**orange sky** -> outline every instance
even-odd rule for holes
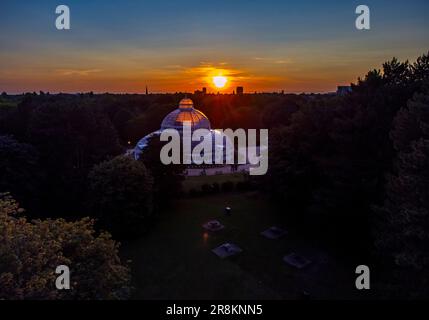
[[[246,92],[262,91],[311,92],[322,92],[335,91],[337,85],[347,85],[374,68],[380,68],[381,64],[393,56],[388,53],[380,53],[362,56],[343,53],[329,54],[328,49],[321,46],[300,52],[285,54],[277,54],[261,56],[239,55],[235,53],[230,58],[219,61],[199,61],[200,55],[193,58],[198,59],[195,63],[189,57],[178,54],[173,57],[169,54],[149,52],[119,51],[115,50],[101,55],[90,51],[56,55],[42,52],[28,61],[23,54],[16,54],[12,57],[4,58],[4,53],[0,53],[0,60],[7,61],[7,67],[0,69],[0,90],[16,92],[31,91],[70,92],[86,92],[143,93],[147,84],[151,92],[172,92],[185,91],[189,92],[206,87],[209,92],[232,92],[238,86],[244,86]],[[212,78],[217,75],[222,75],[228,77],[228,82],[224,89],[218,89],[213,85]],[[396,57],[413,59],[425,51],[410,50]]]
[[[54,1],[35,2],[3,0],[0,20],[0,91],[15,93],[38,91],[61,92],[84,92],[143,93],[147,84],[150,92],[191,92],[206,86],[209,92],[230,92],[243,85],[245,92],[280,91],[299,93],[335,91],[338,85],[348,85],[393,57],[412,60],[428,51],[429,27],[426,15],[429,1],[411,0],[393,5],[384,0],[370,5],[374,16],[371,31],[356,31],[354,6],[348,2],[328,1],[324,2],[305,0],[292,4],[286,1],[268,0],[256,2],[218,0],[215,11],[212,4],[199,1],[183,0],[179,2],[167,1],[129,1],[94,0],[90,2],[70,1],[72,16],[72,30],[59,31],[54,28]],[[230,79],[223,91],[213,87],[211,77],[222,73]]]

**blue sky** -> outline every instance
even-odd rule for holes
[[[220,72],[230,78],[228,90],[237,85],[243,85],[250,90],[283,90],[292,92],[313,91],[317,92],[334,90],[337,84],[347,84],[393,56],[412,60],[429,50],[429,2],[421,0],[397,1],[276,1],[272,0],[256,1],[227,0],[211,1],[111,1],[107,0],[73,1],[20,1],[2,0],[0,16],[0,39],[2,46],[0,53],[0,90],[15,92],[39,90],[52,91],[142,92],[147,83],[153,91],[163,92],[195,89],[207,84],[212,73]],[[354,25],[355,7],[360,4],[367,4],[371,10],[371,31],[357,31]],[[71,31],[59,31],[55,29],[55,7],[61,4],[67,4],[71,10]]]

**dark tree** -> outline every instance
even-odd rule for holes
[[[144,150],[140,160],[150,171],[154,179],[154,189],[155,203],[158,209],[169,205],[172,199],[176,197],[182,193],[182,182],[184,178],[184,174],[185,166],[172,164],[168,165],[163,164],[160,159],[160,153],[162,148],[166,142],[161,142],[159,136],[154,136],[149,142],[148,146]]]
[[[398,272],[395,280],[399,282],[401,289],[408,288],[409,291],[400,293],[400,295],[418,294],[423,297],[422,292],[428,293],[429,277],[427,271],[429,267],[429,122],[429,95],[418,94],[408,103],[408,107],[401,110],[396,118],[391,134],[397,154],[394,173],[389,175],[384,206],[377,210],[377,221],[375,234],[377,247],[381,256],[387,258],[396,268]]]
[[[270,146],[269,150],[270,162],[269,170],[266,179],[267,189],[273,194],[293,208],[301,209],[306,208],[310,205],[313,198],[313,193],[320,185],[320,180],[322,173],[320,159],[331,151],[329,132],[333,119],[333,108],[322,104],[312,103],[304,106],[297,112],[293,115],[290,126],[284,127],[279,127],[271,131],[269,140]]]
[[[109,119],[102,113],[88,104],[85,97],[80,98],[76,97],[60,96],[50,97],[49,96],[27,98],[20,107],[20,111],[23,121],[26,125],[24,138],[37,148],[40,155],[40,161],[46,173],[46,177],[44,181],[42,201],[46,204],[44,212],[53,213],[69,216],[75,216],[77,212],[83,212],[83,206],[86,190],[88,172],[96,164],[121,153],[122,149],[119,143],[117,134]]]
[[[372,206],[383,204],[386,181],[386,172],[390,171],[394,163],[395,150],[389,135],[396,115],[412,96],[424,88],[425,70],[429,69],[427,56],[422,56],[414,65],[394,59],[384,64],[382,71],[372,70],[352,88],[352,93],[344,97],[315,97],[294,113],[288,125],[271,132],[270,139],[270,166],[266,181],[266,189],[277,195],[283,203],[301,210],[299,216],[312,213],[314,223],[324,222],[335,234],[345,249],[355,248],[355,256],[370,254],[373,243],[370,237]],[[405,139],[412,133],[410,126],[410,132],[397,137],[398,141]]]
[[[119,244],[112,240],[108,233],[96,234],[93,227],[93,222],[87,218],[76,222],[67,222],[63,219],[53,220],[37,220],[30,222],[25,218],[21,217],[22,211],[10,196],[0,193],[0,300],[19,300],[23,299],[32,300],[64,299],[71,300],[80,299],[84,300],[105,299],[124,299],[129,297],[130,291],[130,276],[128,267],[121,263],[118,253]],[[61,265],[67,265],[70,269],[71,278],[70,285],[72,290],[58,290],[55,285],[57,275],[54,270]]]
[[[425,83],[426,83],[429,78],[429,51],[428,54],[423,55],[417,58],[416,62],[412,65],[412,77],[413,81],[420,85],[420,86]]]
[[[106,229],[114,235],[123,238],[128,238],[138,236],[144,231],[148,224],[149,219],[153,213],[153,179],[143,163],[128,157],[122,156],[103,162],[95,167],[89,174],[89,201],[90,209],[97,218],[101,227]]]
[[[39,155],[36,149],[30,145],[24,143],[20,143],[14,139],[8,136],[0,136],[0,192],[9,192],[24,205],[30,207],[35,207],[38,202],[38,196],[40,196],[40,192],[39,188],[41,187],[40,181],[44,176],[39,164]]]

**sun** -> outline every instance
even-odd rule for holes
[[[213,81],[214,85],[218,88],[222,88],[225,87],[225,86],[228,81],[227,77],[223,76],[215,76],[214,78],[213,76]]]

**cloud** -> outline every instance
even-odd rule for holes
[[[276,64],[288,64],[293,62],[289,59],[282,59],[271,57],[253,57],[253,60],[269,63]]]
[[[185,67],[181,65],[177,64],[172,64],[174,65],[167,65],[163,67],[164,69],[171,70],[177,70],[184,69]]]
[[[57,69],[56,72],[61,75],[64,76],[89,76],[90,74],[102,72],[104,70],[98,69]]]

